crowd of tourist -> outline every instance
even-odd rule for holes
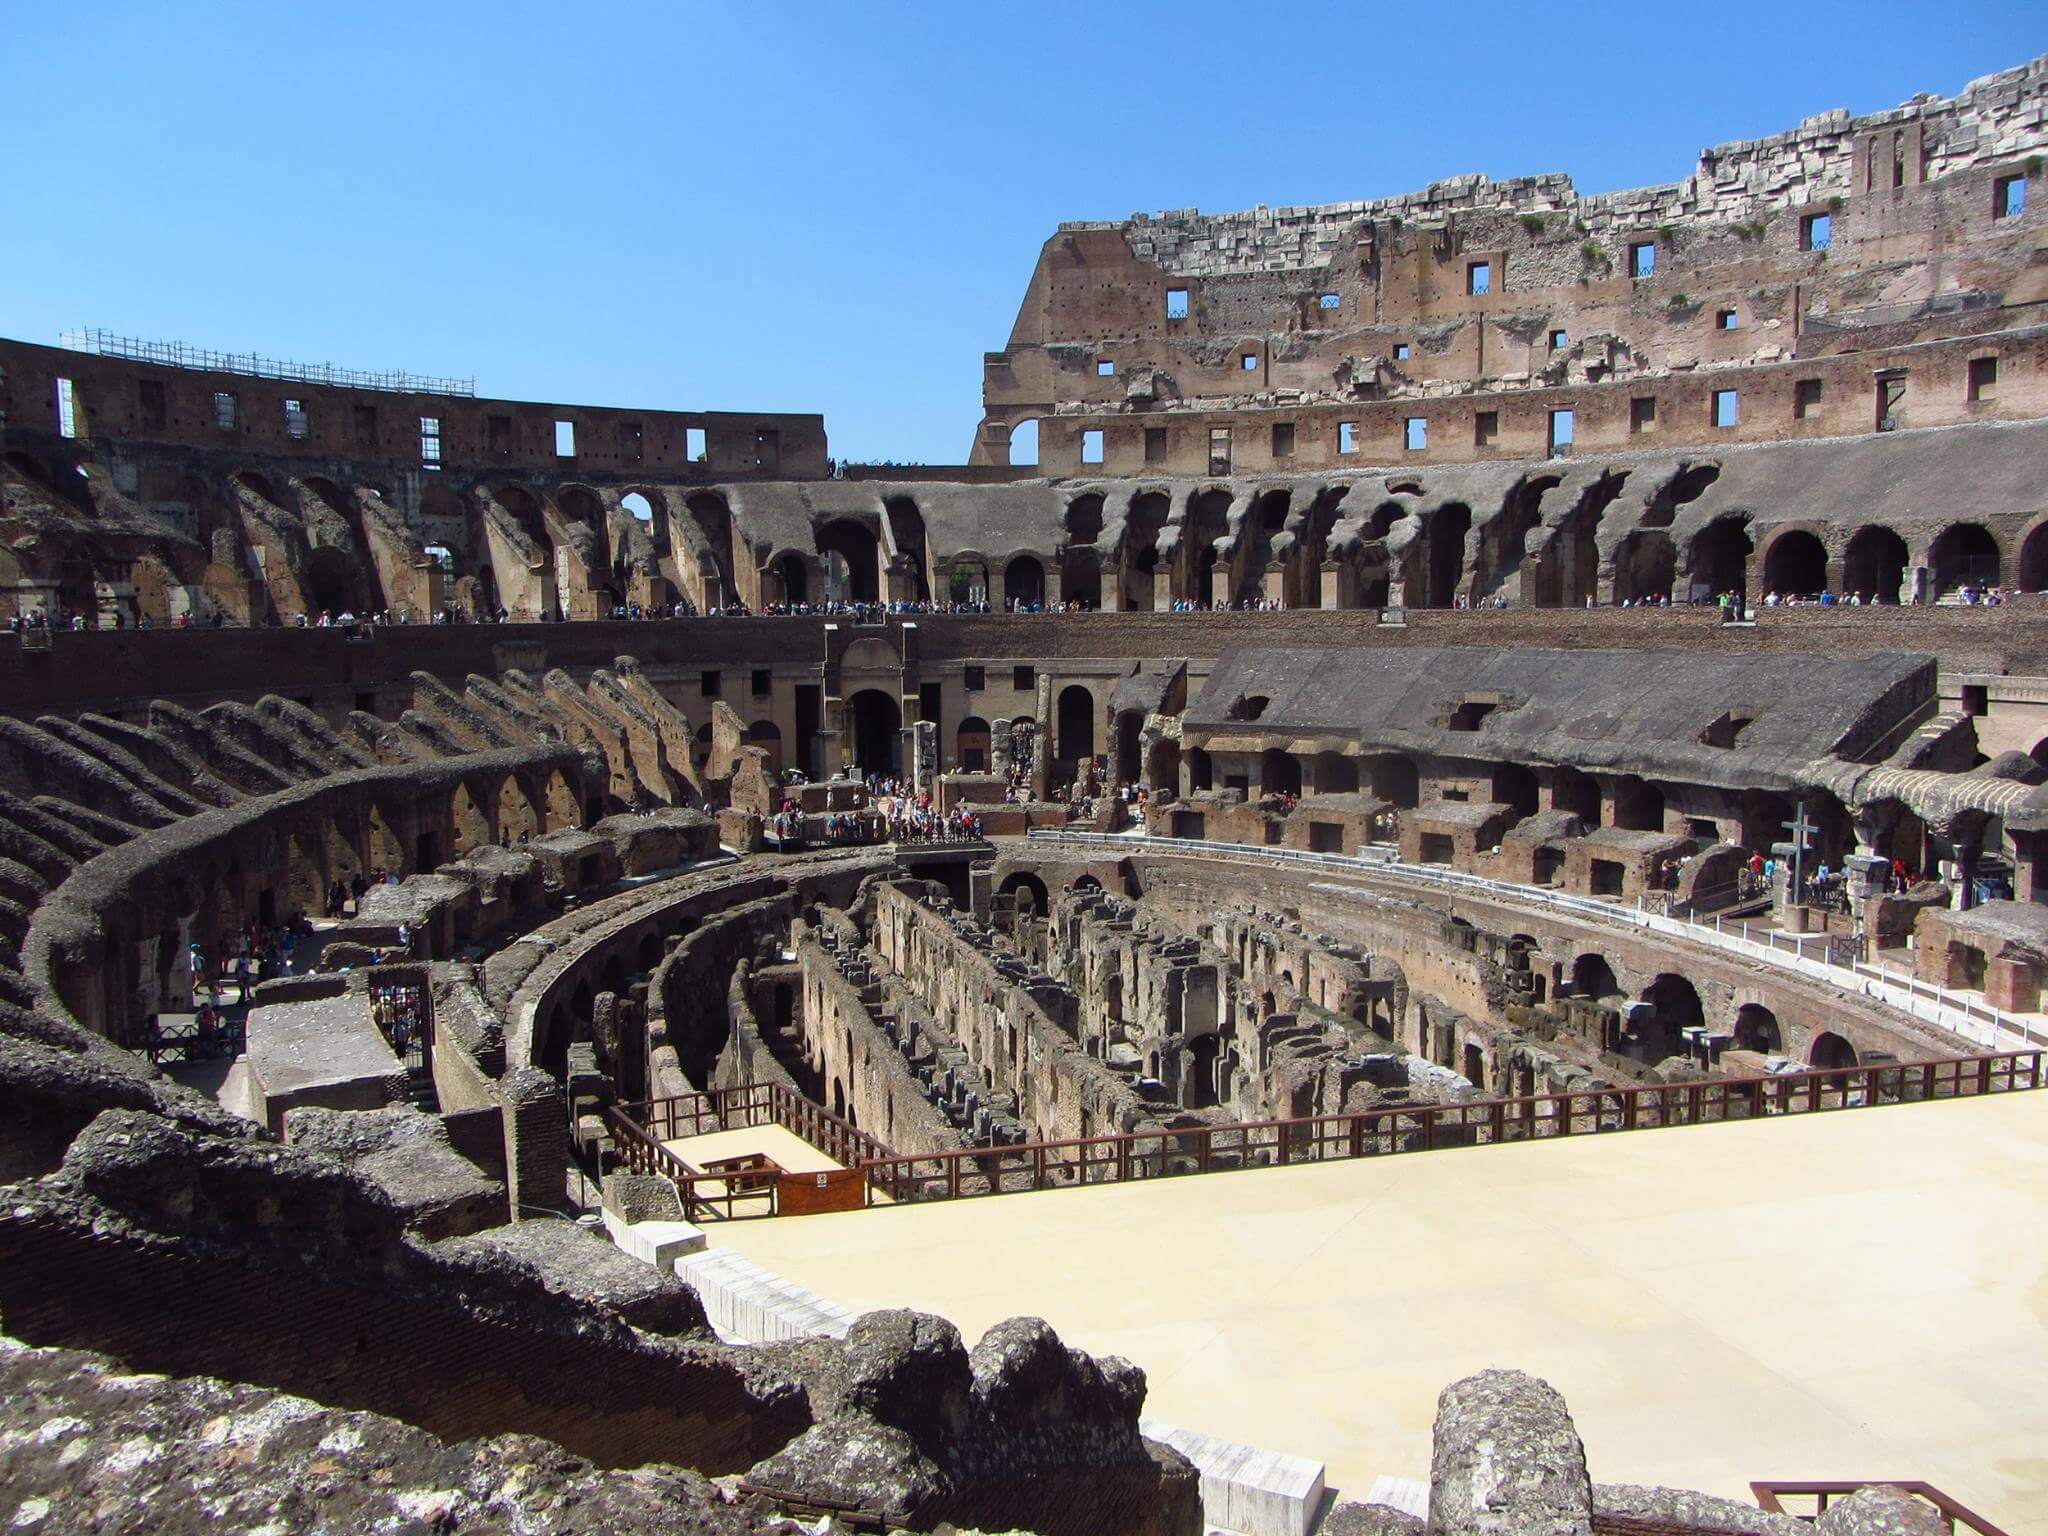
[[[370,986],[369,993],[372,1020],[389,1042],[394,1052],[404,1061],[423,1051],[425,1029],[425,1007],[421,988],[415,984],[387,984]]]

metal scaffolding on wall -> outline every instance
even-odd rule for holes
[[[378,372],[343,368],[328,364],[307,364],[269,359],[254,353],[223,353],[175,342],[152,342],[95,328],[63,331],[58,345],[77,351],[186,369],[232,373],[250,377],[400,393],[475,396],[474,379],[435,378],[393,370]]]

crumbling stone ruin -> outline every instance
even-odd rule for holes
[[[1613,1134],[2041,1088],[2041,986],[2048,973],[2048,441],[2036,322],[2044,63],[1963,90],[1707,152],[1685,183],[1582,199],[1565,178],[1459,179],[1406,199],[1064,226],[1043,251],[1008,350],[989,356],[974,461],[904,477],[833,466],[820,417],[572,407],[481,399],[443,382],[272,377],[100,340],[92,352],[0,341],[0,792],[0,1518],[12,1529],[358,1528],[701,1531],[1032,1530],[1055,1536],[1740,1532],[1788,1536],[1805,1522],[1705,1493],[1598,1481],[1561,1394],[1503,1361],[1442,1369],[1426,1486],[1327,1490],[1319,1461],[1146,1416],[1145,1361],[1074,1349],[1030,1315],[981,1333],[896,1305],[862,1315],[771,1272],[721,1237],[746,1221],[864,1222],[1150,1179],[1287,1179],[1293,1162],[1400,1179],[1415,1153]],[[1939,1519],[1925,1489],[1849,1484],[1813,1529],[1912,1533]],[[1041,464],[1002,462],[1026,419],[1040,421]]]

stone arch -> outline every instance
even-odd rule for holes
[[[1091,546],[1067,549],[1061,560],[1062,601],[1078,608],[1092,610],[1101,607],[1101,565],[1098,550]]]
[[[955,762],[961,771],[971,773],[987,773],[991,766],[991,736],[989,723],[980,716],[969,715],[961,719],[956,727]]]
[[[1732,1027],[1733,1046],[1737,1049],[1770,1055],[1780,1054],[1783,1047],[1782,1035],[1774,1012],[1762,1003],[1750,1002],[1738,1007]]]
[[[1810,1066],[1817,1070],[1829,1070],[1852,1067],[1858,1064],[1858,1053],[1847,1038],[1832,1031],[1821,1031],[1814,1036],[1809,1045],[1807,1059]]]
[[[749,745],[761,748],[767,755],[768,772],[779,777],[783,767],[783,751],[782,734],[778,725],[771,719],[762,718],[750,723],[746,731],[746,740]]]
[[[1044,604],[1046,591],[1044,567],[1038,559],[1028,554],[1020,554],[1013,557],[1005,567],[1003,580],[1006,604],[1016,607],[1040,607]]]
[[[1174,797],[1178,796],[1181,759],[1182,755],[1178,743],[1171,739],[1162,737],[1152,743],[1146,754],[1146,770],[1145,781],[1154,797]]]
[[[1263,751],[1260,758],[1260,786],[1263,793],[1299,795],[1302,791],[1303,779],[1300,762],[1294,755],[1281,749],[1274,748]]]
[[[313,611],[337,614],[346,611],[359,611],[359,595],[361,591],[361,571],[356,561],[337,546],[325,546],[310,550],[304,566],[305,587]]]
[[[1961,522],[1946,526],[1932,542],[1928,559],[1932,596],[1940,597],[1966,584],[1996,585],[2002,577],[2002,556],[1997,540],[1983,525],[1972,522]]]
[[[1755,546],[1749,530],[1749,514],[1732,512],[1715,518],[1693,536],[1688,549],[1689,598],[1710,601],[1724,593],[1746,595],[1748,562]]]
[[[500,785],[496,800],[496,825],[500,841],[516,845],[524,838],[529,841],[543,831],[543,818],[526,786],[516,774],[508,774]]]
[[[812,602],[811,561],[798,551],[785,549],[770,557],[769,568],[779,588],[779,597],[769,600],[782,602],[791,606],[803,606]]]
[[[1762,583],[1765,592],[1805,597],[1828,591],[1826,547],[1816,534],[1803,528],[1788,528],[1776,533],[1764,549]]]
[[[851,518],[839,518],[829,523],[818,533],[816,543],[825,572],[824,594],[825,600],[869,603],[880,601],[879,542],[874,531]]]
[[[1141,771],[1141,757],[1140,742],[1144,716],[1140,710],[1128,709],[1117,713],[1113,723],[1114,750],[1113,777],[1118,783],[1134,783],[1139,779]]]
[[[862,775],[898,776],[902,772],[901,709],[898,701],[878,689],[864,689],[853,695],[846,704],[852,737],[852,761]]]
[[[1009,424],[1007,431],[1007,463],[1012,466],[1038,466],[1041,453],[1039,422],[1037,418],[1025,418]]]
[[[927,568],[927,550],[926,527],[921,509],[911,496],[899,494],[885,499],[884,508],[892,540],[900,563],[910,574],[912,589],[907,595],[915,601],[927,601],[930,595]]]
[[[1666,598],[1670,596],[1676,572],[1676,551],[1670,537],[1663,532],[1637,529],[1623,539],[1615,554],[1613,594],[1615,602],[1640,601],[1648,597]]]
[[[2048,591],[2048,513],[2035,519],[2024,531],[2018,543],[2018,558],[2013,582],[2020,589],[2031,592]]]
[[[1077,495],[1067,506],[1064,512],[1062,522],[1068,546],[1094,546],[1104,526],[1105,496],[1097,490]]]
[[[954,555],[947,564],[946,600],[956,606],[978,607],[988,604],[991,588],[988,562],[978,552],[964,551]]]
[[[475,848],[495,842],[495,835],[486,806],[492,803],[491,796],[475,794],[467,780],[458,783],[449,800],[449,818],[452,840],[452,855],[458,858]]]
[[[1190,793],[1213,790],[1214,781],[1212,760],[1209,753],[1201,747],[1189,747],[1185,753]]]
[[[492,488],[491,496],[507,514],[511,516],[534,544],[542,550],[551,549],[552,541],[548,535],[541,500],[525,486],[509,482]]]
[[[1621,995],[1622,989],[1610,964],[1604,956],[1596,952],[1585,952],[1574,958],[1570,970],[1570,987],[1574,996],[1594,1000]]]
[[[1056,708],[1056,758],[1067,761],[1078,762],[1095,756],[1095,703],[1093,693],[1085,686],[1077,683],[1068,685],[1059,693]]]
[[[1374,795],[1398,808],[1413,809],[1419,805],[1419,771],[1415,762],[1404,754],[1388,753],[1374,755],[1365,761],[1365,770]]]
[[[1512,807],[1519,819],[1536,815],[1540,804],[1540,785],[1536,773],[1526,765],[1514,762],[1500,762],[1493,766],[1491,791],[1494,802]]]
[[[1664,830],[1666,808],[1665,797],[1660,787],[1636,775],[1624,775],[1615,783],[1613,825],[1618,829],[1655,832]]]
[[[1587,831],[1593,830],[1602,825],[1601,798],[1598,782],[1590,775],[1570,765],[1557,765],[1548,770],[1552,808],[1576,814]]]
[[[1352,793],[1358,791],[1360,780],[1358,760],[1338,752],[1324,751],[1316,755],[1313,761],[1314,790],[1319,794]]]
[[[1861,594],[1867,602],[1897,603],[1911,559],[1905,538],[1884,525],[1869,525],[1856,530],[1847,543],[1844,560],[1844,589],[1851,594]]]
[[[1629,1033],[1633,1036],[1633,1049],[1622,1052],[1650,1065],[1686,1051],[1683,1031],[1704,1026],[1704,1011],[1696,989],[1689,979],[1675,972],[1659,973],[1644,991],[1640,1000],[1649,1005],[1648,1011],[1632,1010]]]
[[[575,791],[564,772],[558,769],[548,775],[545,787],[545,810],[546,830],[550,832],[581,826],[581,808]]]
[[[1026,900],[1031,901],[1036,916],[1046,916],[1050,909],[1049,894],[1043,879],[1031,871],[1017,871],[1004,878],[998,887],[998,894],[1009,896],[1019,904],[1020,912]]]

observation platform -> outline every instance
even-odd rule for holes
[[[2019,1093],[1886,1107],[1884,1112],[1798,1115],[1678,1128],[1656,1135],[1595,1136],[967,1200],[786,1220],[719,1223],[714,1243],[853,1312],[907,1305],[953,1318],[969,1341],[1011,1314],[1044,1316],[1076,1348],[1126,1355],[1149,1373],[1147,1413],[1205,1433],[1324,1461],[1341,1496],[1363,1498],[1379,1476],[1427,1479],[1436,1395],[1447,1382],[1487,1366],[1516,1366],[1547,1377],[1564,1393],[1595,1456],[1595,1480],[1688,1486],[1747,1501],[1755,1477],[1918,1477],[1937,1483],[2019,1536],[2048,1536],[2048,1467],[2035,1442],[2048,1410],[2048,1228],[2032,1218],[2048,1198],[2048,1098]]]

